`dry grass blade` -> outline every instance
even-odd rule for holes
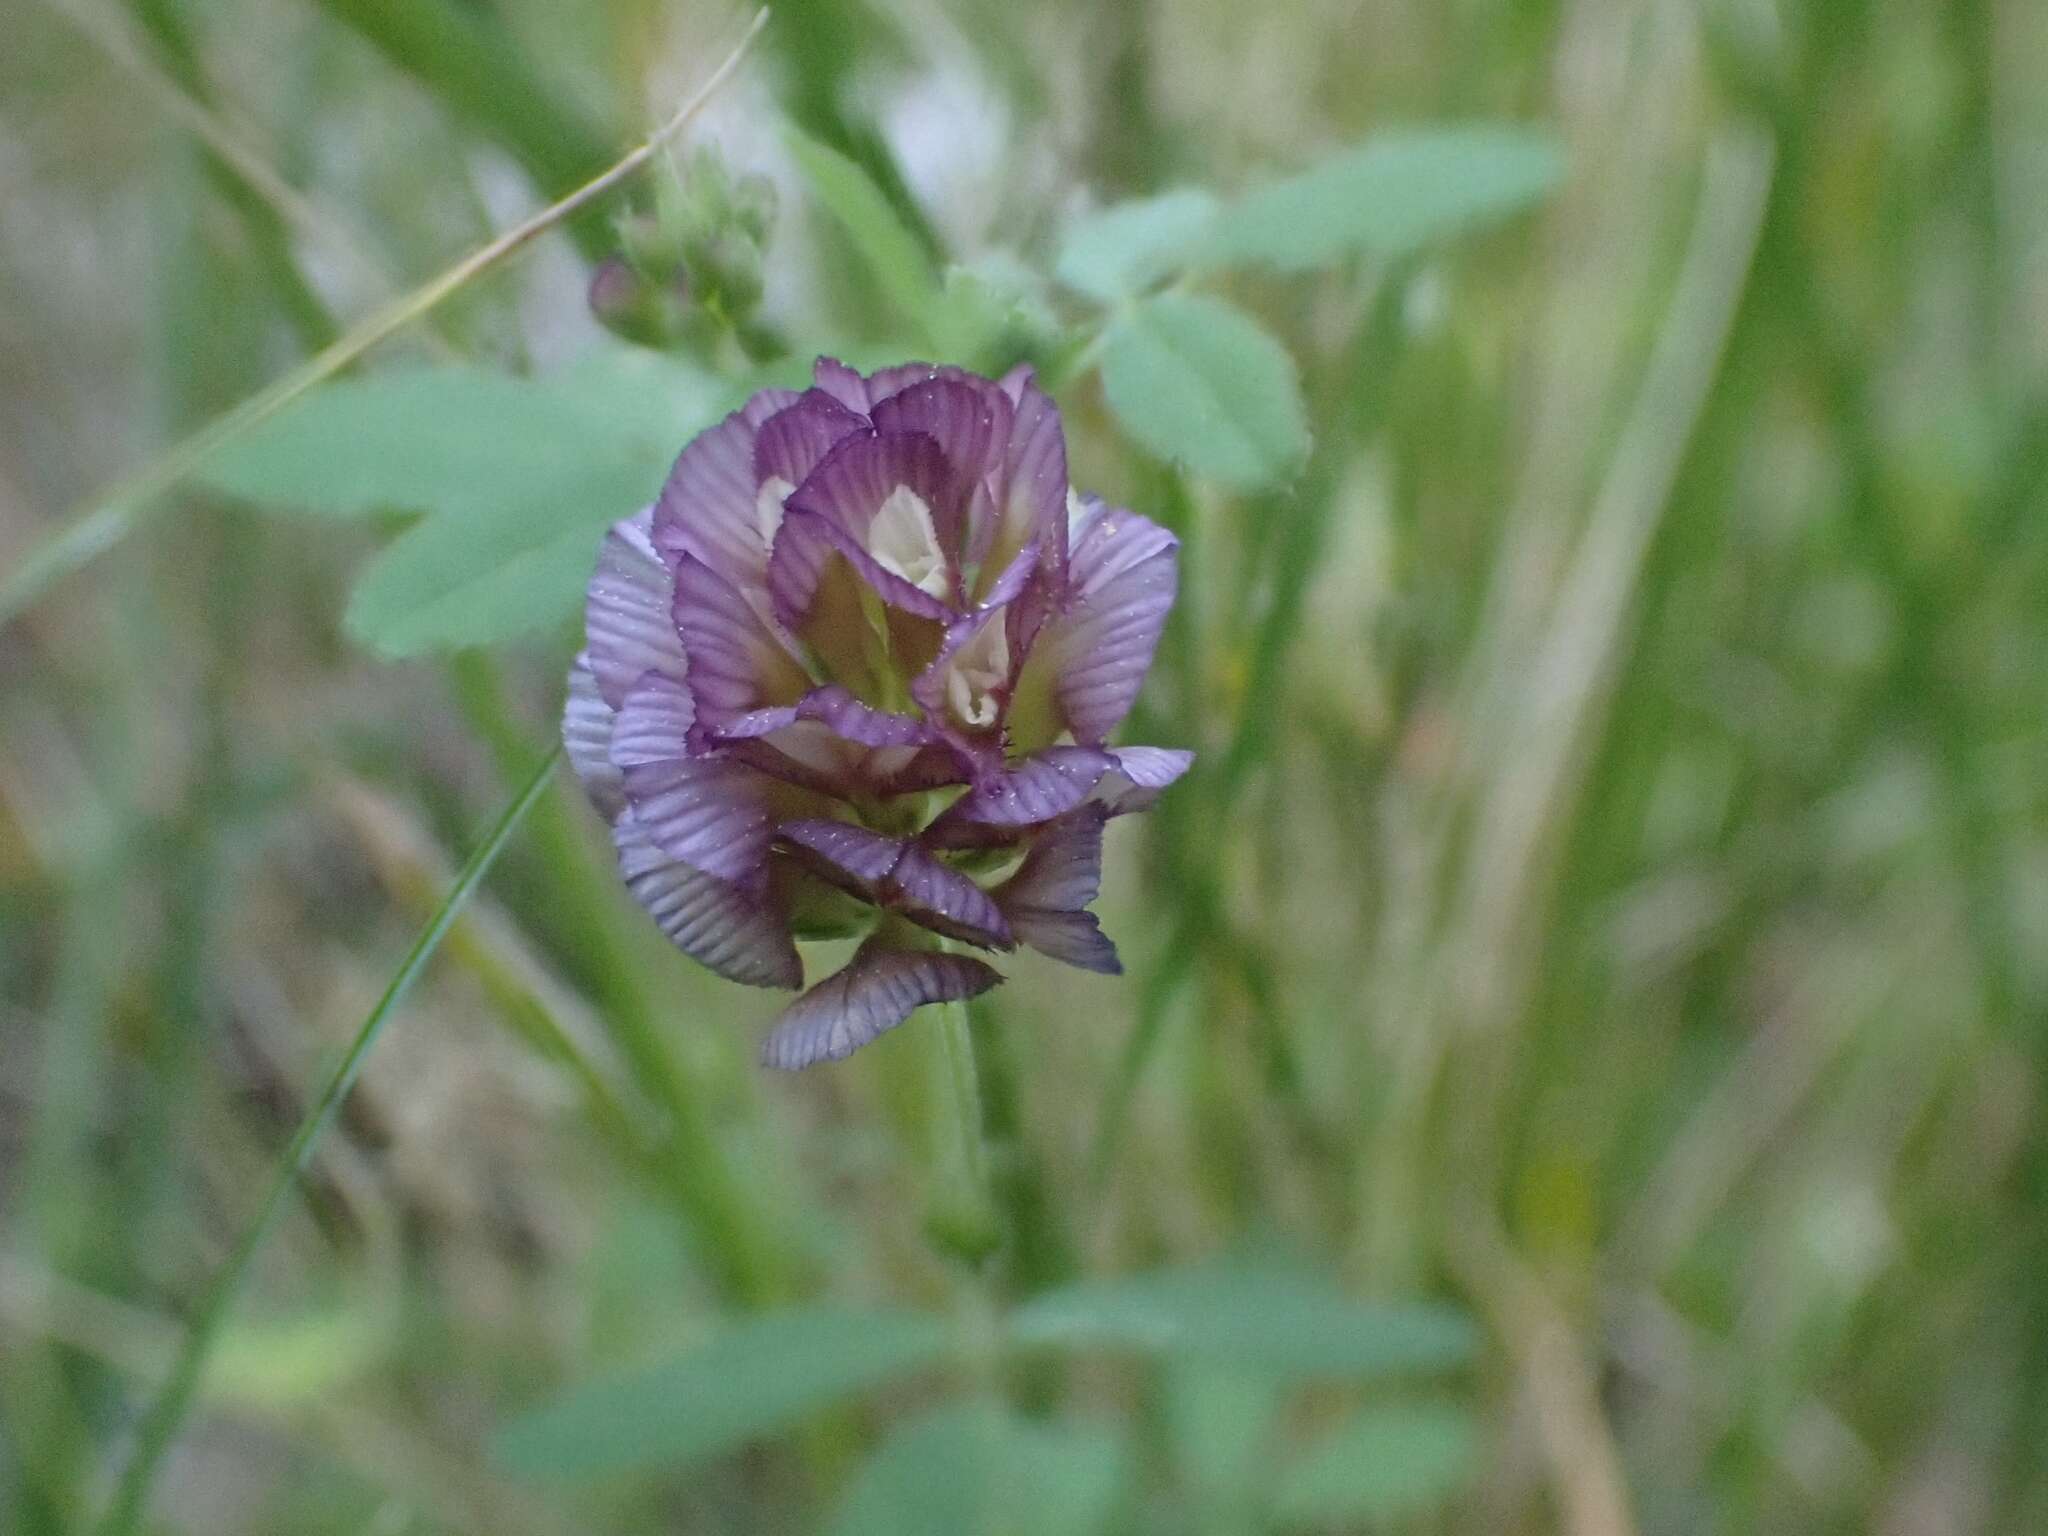
[[[462,288],[639,171],[696,116],[736,70],[769,18],[765,9],[757,13],[744,36],[711,76],[654,134],[608,169],[559,201],[501,235],[411,293],[391,303],[272,384],[171,447],[153,463],[98,498],[43,539],[0,585],[0,626],[12,621],[54,584],[124,538],[158,499],[181,483],[224,444],[257,425],[438,306]]]

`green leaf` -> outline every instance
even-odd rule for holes
[[[217,489],[278,511],[354,517],[394,508],[424,512],[489,510],[538,484],[568,486],[589,469],[627,459],[663,472],[686,438],[719,410],[728,391],[710,376],[643,352],[609,347],[553,376],[526,378],[470,367],[415,367],[327,385],[223,448],[201,469],[199,477]]]
[[[927,1315],[820,1307],[762,1315],[740,1324],[694,1352],[669,1364],[588,1383],[558,1401],[505,1425],[494,1441],[494,1457],[508,1469],[535,1479],[569,1481],[654,1464],[682,1467],[788,1428],[836,1400],[935,1364],[949,1351],[949,1337],[944,1320]]]
[[[1477,1427],[1468,1411],[1443,1403],[1368,1408],[1322,1441],[1283,1471],[1276,1494],[1276,1516],[1284,1526],[1348,1526],[1370,1520],[1387,1520],[1420,1514],[1441,1505],[1471,1479],[1476,1465]]]
[[[1123,1348],[1244,1369],[1282,1379],[1355,1378],[1446,1370],[1466,1362],[1475,1346],[1474,1330],[1461,1312],[1431,1304],[1379,1304],[1356,1301],[1320,1275],[1284,1267],[1225,1264],[1155,1273],[1123,1280],[1077,1285],[1041,1294],[1011,1313],[1011,1338],[1021,1345]]]
[[[1038,277],[1004,254],[990,253],[971,267],[948,267],[941,295],[926,330],[935,343],[933,361],[953,363],[984,372],[999,371],[1019,356],[1057,346],[1060,327],[1045,300]]]
[[[990,1403],[953,1404],[897,1427],[863,1468],[828,1529],[828,1536],[1094,1536],[1107,1524],[1128,1476],[1124,1445],[1112,1436],[1076,1425],[1037,1424],[1014,1418]]]
[[[398,659],[465,647],[497,644],[531,633],[556,629],[572,621],[583,603],[601,529],[573,516],[565,521],[559,499],[511,501],[490,518],[432,517],[403,533],[365,567],[351,594],[343,622],[351,638],[387,658]],[[606,503],[620,517],[647,499],[642,497]]]
[[[1555,141],[1547,135],[1512,126],[1475,126],[1386,133],[1246,195],[1222,216],[1207,257],[1217,263],[1260,263],[1287,271],[1311,270],[1360,251],[1384,257],[1403,256],[1472,227],[1507,216],[1541,199],[1561,178],[1565,160]]]
[[[1143,301],[1118,319],[1108,334],[1102,375],[1108,402],[1133,436],[1148,450],[1237,488],[1254,489],[1282,479],[1296,469],[1307,451],[1308,434],[1293,361],[1279,343],[1242,312],[1207,296],[1168,293]]]
[[[1056,261],[1056,274],[1068,287],[1107,303],[1135,294],[1185,267],[1202,250],[1220,208],[1217,198],[1205,190],[1185,187],[1148,198],[1121,203],[1076,218],[1064,231]]]
[[[388,657],[493,643],[560,626],[576,614],[602,528],[650,502],[681,446],[728,405],[731,389],[701,371],[636,349],[606,348],[556,374],[531,380],[468,367],[411,369],[328,386],[231,445],[204,469],[204,477],[217,488],[280,510],[350,517],[393,508],[425,514],[369,565],[352,595],[346,622],[352,636]]]
[[[905,320],[921,329],[928,324],[940,287],[927,251],[861,167],[830,147],[790,127],[785,134],[793,156],[817,198],[845,228],[863,262]]]

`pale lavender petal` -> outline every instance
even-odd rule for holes
[[[890,877],[887,905],[925,927],[965,942],[996,949],[1012,949],[1015,941],[1009,923],[992,898],[972,878],[942,861],[914,842],[905,851]]]
[[[824,389],[811,389],[763,424],[754,445],[754,471],[759,484],[779,476],[790,490],[801,484],[835,445],[854,434],[871,430],[866,417],[853,411]]]
[[[765,706],[791,702],[807,688],[809,680],[782,640],[774,633],[737,588],[696,558],[684,555],[675,567],[672,621],[687,657],[687,679],[699,720],[710,729],[737,714]]]
[[[850,410],[865,413],[871,404],[866,381],[857,371],[834,358],[820,356],[815,360],[813,374],[815,386],[831,395]]]
[[[622,774],[626,798],[645,836],[666,854],[753,893],[764,887],[772,824],[770,798],[774,783],[746,765],[724,757],[691,757],[686,744],[691,717],[688,695],[679,685],[657,674],[648,674],[629,692],[614,725],[610,759]]]
[[[915,717],[874,709],[837,684],[812,689],[796,704],[757,709],[735,717],[711,734],[720,742],[766,737],[800,721],[814,721],[828,728],[836,738],[868,747],[924,746],[935,739],[930,727]]]
[[[1143,683],[1177,589],[1177,538],[1137,513],[1102,508],[1098,502],[1083,519],[1069,565],[1069,605],[1045,620],[1026,665],[1049,670],[1059,713],[1078,741],[1098,743],[1127,715]]]
[[[1101,806],[1085,806],[1045,827],[1034,839],[1022,864],[994,894],[1006,911],[1024,907],[1076,911],[1086,908],[1099,895],[1105,814]]]
[[[1096,805],[1086,805],[1047,826],[1033,841],[1019,869],[992,894],[1020,942],[1078,968],[1105,974],[1119,974],[1122,968],[1113,943],[1102,933],[1096,917],[1085,910],[1099,893],[1105,809]]]
[[[1009,767],[1006,771],[983,781],[944,813],[941,823],[971,822],[1015,827],[1044,822],[1079,806],[1114,764],[1110,755],[1101,749],[1067,746],[1048,748]]]
[[[633,896],[674,944],[709,969],[733,981],[756,986],[794,988],[802,984],[802,966],[787,929],[774,912],[733,885],[670,858],[652,843],[629,812],[614,829],[622,876]]]
[[[916,1008],[932,1002],[966,1000],[1000,984],[1001,975],[984,962],[968,956],[884,948],[869,941],[843,970],[810,989],[785,1010],[763,1046],[762,1061],[772,1067],[791,1071],[825,1060],[838,1060],[904,1021]]]
[[[1010,948],[1013,942],[1008,923],[992,898],[968,876],[937,859],[912,840],[892,837],[848,822],[831,819],[803,819],[782,823],[777,835],[824,878],[935,931],[985,947]]]
[[[1041,953],[1079,969],[1106,975],[1122,975],[1123,968],[1114,943],[1102,932],[1097,917],[1092,912],[1026,909],[1010,914],[1013,931],[1021,943]]]
[[[614,717],[613,707],[604,700],[585,655],[579,654],[570,670],[563,714],[563,738],[568,758],[588,797],[607,821],[616,821],[624,805],[623,778],[609,757]]]
[[[1095,788],[1092,798],[1105,807],[1110,815],[1130,814],[1150,809],[1164,789],[1181,777],[1192,764],[1194,754],[1188,750],[1136,746],[1112,749],[1110,753],[1115,762]]]
[[[616,709],[631,686],[646,672],[655,671],[679,680],[685,676],[683,650],[671,617],[671,574],[648,537],[649,511],[614,524],[604,538],[586,600],[586,653],[600,693]]]
[[[754,472],[754,447],[760,425],[799,398],[792,390],[764,390],[751,397],[746,405],[700,435],[683,450],[664,485],[653,511],[652,543],[671,561],[686,554],[699,560],[742,589],[760,585],[768,556],[757,507],[760,483]]]
[[[801,854],[814,856],[806,859],[825,878],[866,897],[878,893],[899,860],[907,842],[846,821],[822,818],[791,821],[778,828],[778,835]]]

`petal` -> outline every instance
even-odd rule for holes
[[[1059,409],[1027,378],[1018,384],[1015,408],[997,491],[993,537],[981,564],[985,581],[1008,566],[1020,550],[1037,541],[1041,559],[1056,592],[1064,583],[1067,560],[1068,466]]]
[[[871,405],[867,382],[858,371],[831,357],[821,355],[815,359],[813,374],[815,386],[831,395],[850,410],[865,413]]]
[[[794,988],[802,984],[802,966],[788,932],[774,912],[732,885],[668,857],[647,838],[629,812],[614,830],[621,872],[632,895],[673,943],[706,967],[731,980],[755,986]]]
[[[578,655],[569,673],[562,729],[567,756],[588,797],[607,821],[617,821],[624,804],[623,780],[609,756],[615,710],[602,696],[586,655]]]
[[[1019,941],[1069,965],[1104,974],[1120,974],[1122,969],[1113,944],[1101,931],[1097,919],[1085,909],[1099,893],[1103,826],[1107,813],[1101,806],[1087,805],[1049,825],[1032,843],[1021,866],[993,894]]]
[[[708,728],[745,711],[796,700],[810,683],[785,642],[774,633],[737,588],[695,557],[683,556],[675,569],[672,620],[687,658],[687,681],[699,718]]]
[[[1109,752],[1096,748],[1070,746],[1049,748],[1010,766],[1004,772],[981,782],[945,812],[938,825],[966,822],[1004,826],[1022,826],[1048,821],[1078,807],[1115,763]]]
[[[1099,893],[1106,810],[1090,804],[1048,825],[1032,842],[1024,861],[994,894],[1006,911],[1019,906],[1076,912],[1091,904]]]
[[[944,623],[958,616],[953,607],[878,564],[858,538],[823,515],[792,507],[785,517],[776,541],[768,572],[768,585],[775,618],[791,630],[801,630],[834,558],[845,558],[858,578],[892,606],[914,615]]]
[[[687,554],[703,562],[742,590],[760,585],[767,560],[767,543],[762,537],[758,507],[760,483],[754,472],[754,446],[761,425],[799,398],[792,390],[764,390],[751,397],[746,405],[700,435],[683,450],[662,489],[653,512],[652,539],[655,547],[671,560]]]
[[[968,876],[937,859],[912,840],[892,837],[845,821],[821,818],[787,821],[777,831],[782,841],[822,878],[934,931],[985,947],[1008,949],[1014,943],[1007,921],[993,899]]]
[[[1177,538],[1134,512],[1105,509],[1097,502],[1083,516],[1069,566],[1068,605],[1047,619],[1035,640],[1026,666],[1046,673],[1060,718],[1080,742],[1100,743],[1129,712],[1148,671],[1177,588]]]
[[[870,430],[868,418],[849,408],[828,391],[814,388],[766,421],[760,429],[754,447],[754,467],[757,484],[779,477],[792,489],[802,483],[836,444],[855,433]]]
[[[775,782],[740,762],[721,756],[694,757],[688,754],[689,698],[676,683],[651,673],[631,689],[615,723],[610,758],[622,774],[625,796],[644,835],[665,854],[755,894],[764,889],[772,823],[770,797]]]
[[[1121,975],[1123,968],[1114,944],[1102,931],[1093,912],[1024,910],[1011,914],[1012,928],[1020,942],[1039,952],[1076,968],[1104,975]]]
[[[616,709],[631,686],[646,672],[655,671],[679,680],[684,676],[684,653],[670,614],[672,587],[670,573],[649,538],[650,512],[613,524],[604,538],[586,600],[586,653],[600,693]]]
[[[835,737],[855,744],[874,747],[923,746],[935,740],[932,730],[923,722],[908,716],[871,708],[838,684],[829,684],[810,690],[797,704],[758,709],[737,717],[714,733],[719,742],[766,737],[802,720],[824,725]]]
[[[974,483],[998,467],[1009,438],[1012,410],[1008,397],[987,381],[941,377],[918,383],[877,403],[872,414],[875,430],[885,433],[913,432],[928,436],[937,442],[961,482]]]
[[[965,1000],[1000,984],[1001,975],[983,961],[967,956],[880,947],[870,940],[843,970],[817,985],[785,1009],[763,1046],[762,1061],[772,1067],[791,1071],[825,1060],[838,1060],[904,1021],[916,1008],[932,1002]]]
[[[964,502],[971,483],[953,465],[940,441],[921,430],[852,435],[836,444],[789,497],[789,506],[821,513],[854,536],[865,547],[871,522],[896,490],[907,487],[928,507],[943,550],[957,553]]]
[[[1141,746],[1110,750],[1114,765],[1096,786],[1092,798],[1104,806],[1110,815],[1130,814],[1150,809],[1161,792],[1184,774],[1193,762],[1194,754],[1188,750]]]

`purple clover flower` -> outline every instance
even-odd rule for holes
[[[804,979],[795,938],[866,936],[850,963],[789,1004],[766,1041],[763,1060],[783,1069],[846,1056],[928,1003],[973,997],[1002,980],[990,964],[953,946],[1004,952],[1022,943],[1079,968],[1115,974],[1121,965],[1088,907],[1098,893],[1104,821],[1148,806],[1192,761],[1187,751],[1106,745],[1135,700],[1177,589],[1177,539],[1153,522],[1070,490],[1060,414],[1023,368],[996,382],[954,368],[908,365],[865,376],[822,358],[809,391],[764,390],[685,448],[653,507],[609,531],[588,594],[586,647],[571,669],[563,735],[578,776],[612,827],[625,882],[667,937],[714,972],[746,984],[797,989]]]

